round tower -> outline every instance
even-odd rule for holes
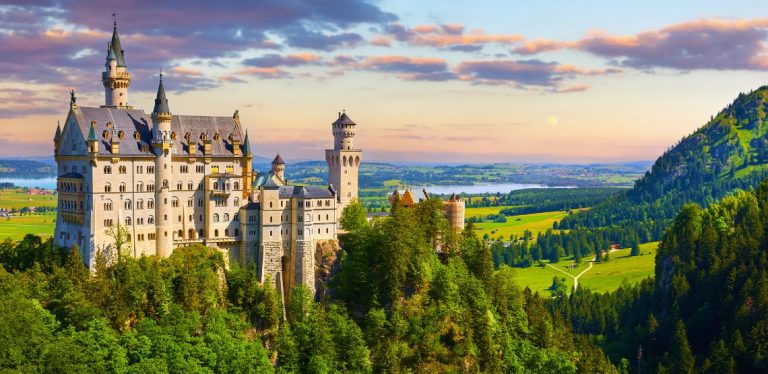
[[[272,173],[280,178],[281,181],[285,181],[285,163],[281,157],[278,152],[275,158],[272,162]]]
[[[105,102],[104,107],[125,108],[129,108],[128,103],[128,89],[130,85],[131,77],[127,70],[127,67],[124,55],[124,51],[121,46],[120,41],[115,21],[112,38],[107,47],[107,55],[105,65],[105,70],[102,74],[102,80],[105,91]]]
[[[156,253],[158,257],[167,257],[172,253],[173,239],[173,219],[170,188],[173,184],[172,165],[172,155],[171,122],[172,118],[165,92],[161,72],[159,85],[151,118],[153,123],[153,146],[155,153],[155,214],[156,236]]]
[[[328,181],[336,192],[337,196],[339,213],[352,201],[358,198],[358,182],[359,166],[362,159],[362,149],[354,149],[354,140],[356,125],[345,112],[340,112],[337,120],[332,123],[332,131],[334,138],[334,148],[326,150],[326,159],[329,169]]]

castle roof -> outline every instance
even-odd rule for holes
[[[284,165],[285,163],[283,159],[282,158],[279,153],[278,153],[272,162],[272,164],[279,165]]]
[[[335,195],[329,187],[311,186],[281,186],[279,189],[279,198],[288,198],[295,197],[308,199],[321,198],[331,198]]]
[[[59,123],[57,123],[57,126],[54,137],[54,141],[59,141],[61,137],[61,128]]]
[[[341,113],[339,117],[333,124],[334,125],[356,125],[349,117],[344,111],[343,113]]]
[[[124,55],[124,51],[121,47],[120,41],[116,25],[116,22],[114,25],[112,38],[110,43],[110,47],[111,51],[114,55],[117,60],[117,66],[123,67],[127,67],[126,61]]]
[[[247,155],[251,155],[250,143],[247,129],[245,132],[245,136],[243,144],[243,154]]]
[[[148,157],[154,155],[154,150],[151,145],[152,133],[151,117],[142,110],[134,109],[99,108],[78,106],[72,109],[76,121],[85,139],[92,135],[94,140],[98,140],[98,155],[112,155],[108,140],[96,136],[112,129],[107,127],[107,122],[125,133],[124,139],[120,140],[119,156],[128,157]],[[234,157],[233,143],[229,139],[230,134],[239,139],[242,131],[240,125],[230,116],[219,117],[210,116],[172,115],[171,126],[173,146],[172,151],[173,156],[189,156],[189,148],[193,142],[196,149],[195,156],[202,157],[204,153],[204,146],[200,136],[205,133],[205,138],[211,141],[211,157]],[[94,129],[91,130],[91,122],[95,122]],[[214,135],[219,134],[218,141]]]
[[[168,102],[165,92],[162,78],[162,74],[161,72],[160,79],[157,93],[156,95],[153,113],[170,113]]]

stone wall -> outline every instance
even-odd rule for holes
[[[276,279],[276,274],[282,272],[282,257],[284,253],[284,243],[281,239],[280,241],[266,241],[262,242],[260,250],[260,274],[261,282],[264,282],[267,276],[271,276],[274,279]]]
[[[315,290],[315,240],[298,240],[296,243],[296,260],[295,275],[296,285],[300,282],[307,286],[314,294]]]

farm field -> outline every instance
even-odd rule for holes
[[[498,214],[501,210],[514,207],[506,205],[504,206],[477,207],[469,207],[465,209],[465,220],[473,217],[485,217],[489,215],[493,215]]]
[[[630,249],[623,249],[610,253],[610,262],[596,263],[590,271],[586,273],[579,279],[580,287],[588,288],[596,292],[600,293],[617,289],[625,281],[631,284],[636,283],[649,276],[653,276],[655,265],[655,257],[659,242],[640,244],[640,251],[641,255],[633,257],[629,257]]]
[[[18,215],[14,215],[8,218],[0,217],[0,241],[9,238],[13,240],[21,240],[27,234],[34,234],[46,238],[52,235],[54,231],[56,214],[52,212],[45,213]]]
[[[506,217],[507,221],[502,223],[492,222],[483,222],[475,224],[477,234],[482,238],[486,233],[491,239],[500,238],[507,240],[512,235],[522,236],[523,232],[527,230],[531,231],[535,237],[538,232],[543,232],[552,227],[554,222],[560,220],[569,213],[563,211],[536,213],[513,216]]]
[[[25,193],[20,189],[10,189],[8,190],[0,190],[0,208],[11,209],[15,208],[19,209],[32,206],[39,207],[55,207],[57,204],[56,195],[32,195]]]

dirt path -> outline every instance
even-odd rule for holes
[[[590,261],[589,263],[589,267],[578,274],[579,275],[574,276],[569,273],[550,264],[546,264],[546,266],[548,266],[570,277],[574,280],[574,285],[573,289],[575,292],[578,288],[578,279],[584,274],[591,269],[594,263],[594,261]]]

